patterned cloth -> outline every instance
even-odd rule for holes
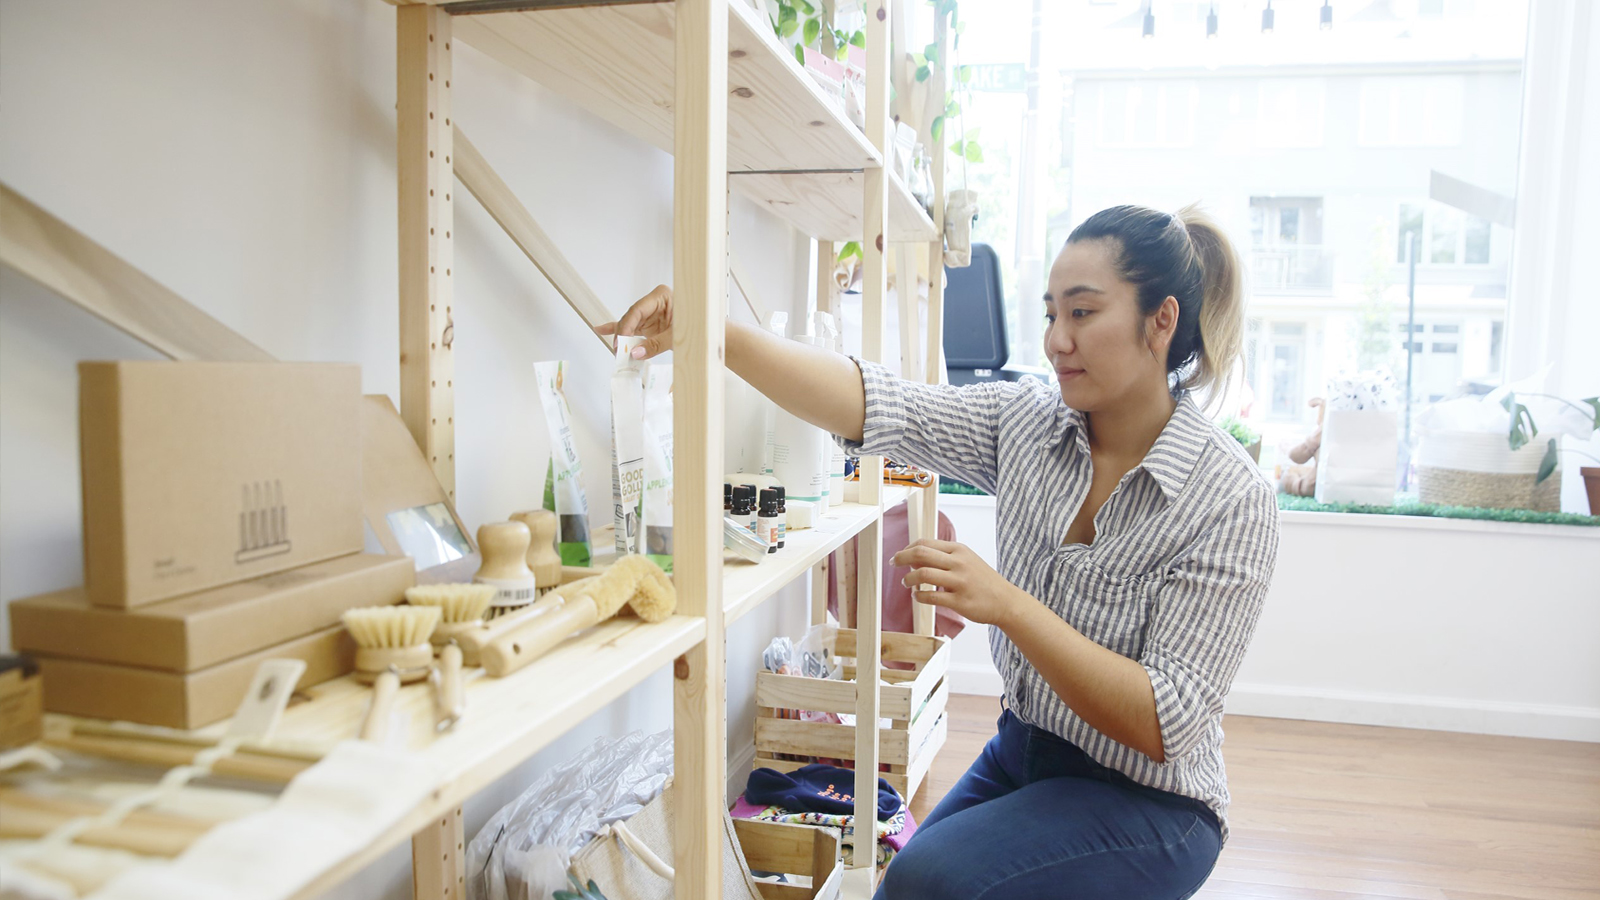
[[[854,830],[853,816],[811,812],[796,812],[776,806],[761,806],[751,803],[742,794],[730,811],[732,817],[839,829],[843,838],[841,850],[845,867],[850,867],[853,859],[853,844],[850,840]],[[881,871],[906,843],[917,828],[906,806],[902,805],[889,819],[877,822],[877,836],[875,865]]]
[[[1071,741],[1096,761],[1142,784],[1201,800],[1217,814],[1226,841],[1228,793],[1221,749],[1223,702],[1255,629],[1278,553],[1279,517],[1274,489],[1237,441],[1218,428],[1185,395],[1142,463],[1126,474],[1095,517],[1096,535],[1091,544],[1064,544],[1065,535],[1092,482],[1092,466],[1085,414],[1066,406],[1055,385],[1031,380],[958,386],[921,384],[898,379],[882,366],[858,360],[866,394],[864,442],[840,441],[848,453],[890,454],[974,485],[996,495],[998,571],[1091,640],[1144,665],[1154,691],[1164,750],[1163,764],[1100,733],[1072,712],[1000,629],[991,629],[991,654],[1003,678],[1008,704],[1023,721]]]

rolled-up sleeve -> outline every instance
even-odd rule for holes
[[[879,454],[956,478],[993,494],[997,488],[999,416],[1006,401],[1015,394],[1015,383],[997,382],[963,386],[931,385],[897,378],[886,367],[852,357],[861,371],[865,397],[865,421],[861,443],[834,436],[850,455]]]
[[[1153,686],[1165,757],[1168,764],[1196,749],[1207,737],[1208,723],[1221,716],[1224,700],[1255,630],[1276,562],[1279,540],[1279,514],[1274,493],[1266,483],[1253,484],[1219,513],[1211,527],[1170,565],[1154,600],[1141,660]]]

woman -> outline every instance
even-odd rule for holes
[[[1240,445],[1205,418],[1189,393],[1217,388],[1239,354],[1242,303],[1237,258],[1222,231],[1192,207],[1176,215],[1125,205],[1097,213],[1075,229],[1051,270],[1045,304],[1045,349],[1058,381],[934,387],[895,379],[885,369],[738,325],[727,325],[726,363],[741,377],[792,413],[839,435],[852,453],[881,453],[962,479],[996,495],[998,573],[959,543],[921,540],[895,556],[920,601],[944,606],[991,627],[991,650],[1007,689],[997,735],[891,864],[878,896],[890,900],[1064,897],[1169,900],[1190,896],[1205,882],[1226,839],[1227,788],[1222,756],[1222,703],[1253,632],[1277,555],[1278,517],[1274,492]],[[649,336],[640,356],[662,352],[670,342],[671,294],[663,286],[602,332]]]

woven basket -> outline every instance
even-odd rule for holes
[[[1545,512],[1560,512],[1560,468],[1542,482],[1535,484],[1536,474],[1489,473],[1424,466],[1417,467],[1420,502],[1429,504],[1499,509],[1524,509]]]
[[[1560,469],[1543,482],[1535,483],[1536,474],[1545,452],[1545,441],[1534,441],[1515,451],[1508,447],[1505,435],[1498,433],[1437,431],[1425,434],[1417,449],[1416,466],[1420,501],[1429,504],[1501,509],[1524,509],[1547,512],[1560,512]]]

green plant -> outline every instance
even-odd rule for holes
[[[852,258],[861,259],[863,254],[860,242],[852,241],[844,244],[841,248],[837,256],[837,262],[843,262]]]
[[[1500,404],[1512,415],[1508,439],[1510,449],[1514,451],[1520,449],[1538,436],[1539,431],[1528,408],[1519,401],[1516,392],[1508,392]],[[1546,394],[1527,392],[1524,396],[1542,397],[1570,405],[1592,420],[1591,429],[1600,429],[1600,397],[1585,398],[1578,402]],[[1540,483],[1550,476],[1556,468],[1559,449],[1557,439],[1553,437],[1549,439],[1536,476],[1536,483]],[[1600,459],[1569,447],[1567,452],[1575,453],[1600,463]],[[1589,405],[1589,409],[1585,409],[1580,403]]]
[[[930,123],[931,136],[935,141],[943,139],[945,120],[956,119],[964,124],[963,103],[970,102],[970,84],[972,76],[972,66],[958,63],[961,36],[966,24],[960,20],[957,0],[928,0],[935,8],[936,18],[950,17],[949,31],[952,36],[952,55],[958,61],[951,69],[956,87],[947,90],[945,110]],[[982,147],[977,140],[980,129],[960,130],[960,137],[949,146],[959,159],[970,162],[982,162],[984,158]],[[939,45],[935,42],[927,45],[921,53],[912,54],[917,65],[916,80],[922,82],[930,78],[934,67],[941,64]]]
[[[777,15],[768,14],[775,33],[782,39],[788,39],[800,31],[801,37],[794,50],[797,61],[804,66],[804,47],[810,47],[821,52],[825,52],[820,39],[825,33],[831,37],[833,46],[831,53],[835,60],[842,62],[847,58],[851,46],[865,48],[865,34],[863,30],[847,31],[836,27],[832,21],[824,21],[824,9],[808,0],[771,0],[777,9]]]
[[[581,885],[575,875],[569,872],[569,881],[575,890],[559,890],[552,893],[553,900],[607,900],[592,878],[586,885]]]
[[[1226,431],[1243,446],[1248,447],[1260,440],[1261,435],[1235,416],[1229,415],[1218,422],[1219,427]]]

